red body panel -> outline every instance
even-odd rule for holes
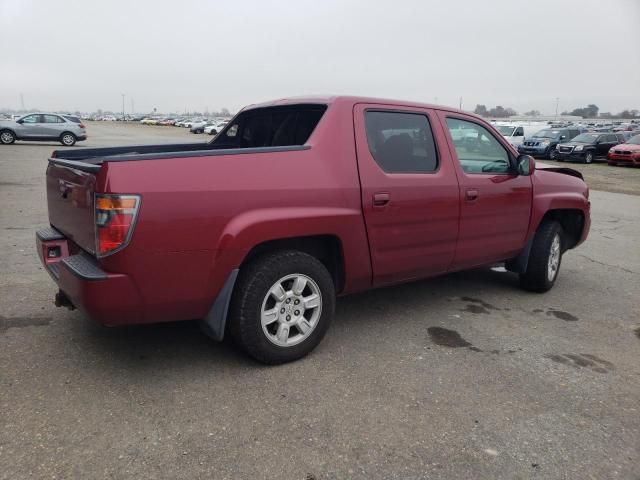
[[[344,262],[343,294],[515,257],[524,247],[547,210],[554,208],[575,208],[585,212],[587,234],[589,216],[586,185],[580,179],[557,173],[538,171],[532,176],[465,175],[458,163],[444,120],[446,115],[461,116],[494,130],[480,118],[440,107],[374,99],[337,97],[333,98],[282,100],[259,106],[309,102],[325,103],[329,107],[307,143],[310,148],[303,150],[157,159],[146,161],[105,161],[97,175],[50,169],[49,196],[56,195],[60,185],[72,184],[69,195],[77,195],[75,212],[68,209],[69,204],[49,198],[49,213],[52,225],[61,229],[67,240],[37,241],[43,263],[52,263],[43,254],[53,241],[64,246],[62,258],[79,247],[89,251],[94,233],[89,225],[93,207],[93,192],[141,195],[141,204],[131,242],[125,249],[98,261],[108,278],[92,281],[80,279],[62,265],[57,283],[72,301],[101,323],[115,325],[201,318],[206,314],[232,270],[238,268],[254,246],[270,240],[330,234],[339,240]],[[369,106],[423,112],[429,116],[440,159],[439,169],[431,175],[383,173],[368,152],[362,117],[364,109]],[[390,194],[389,208],[375,209],[372,199],[376,191]],[[479,190],[479,200],[469,205],[464,196],[467,189]],[[515,154],[498,133],[495,137]]]

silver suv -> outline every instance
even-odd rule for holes
[[[11,120],[0,120],[0,143],[5,144],[12,144],[17,140],[40,141],[48,141],[55,140],[60,142],[66,146],[72,146],[78,141],[86,140],[87,136],[84,125],[78,117],[70,115],[51,113],[32,113],[24,116],[15,121]]]

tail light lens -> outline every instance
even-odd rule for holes
[[[140,196],[134,195],[96,194],[95,199],[96,250],[97,257],[103,257],[112,254],[126,247],[130,240],[132,235],[140,205]]]
[[[79,123],[79,127],[84,129],[85,127],[85,126],[83,123]]]

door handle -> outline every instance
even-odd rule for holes
[[[378,192],[380,193],[375,193],[373,196],[373,206],[376,207],[383,207],[387,205],[390,201],[390,194],[385,192]]]
[[[473,201],[477,200],[479,194],[478,190],[474,189],[469,189],[467,190],[466,191],[466,200],[469,201]]]

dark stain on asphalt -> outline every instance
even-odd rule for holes
[[[0,333],[4,333],[11,328],[21,328],[33,326],[41,326],[48,325],[52,321],[52,317],[34,317],[36,318],[20,317],[6,318],[0,315]]]
[[[453,348],[468,347],[471,351],[481,352],[482,350],[474,346],[469,342],[462,338],[458,332],[440,327],[429,327],[427,330],[431,339],[435,344],[446,347]]]
[[[531,312],[534,313],[541,313],[544,311],[541,309],[535,309]]]
[[[469,304],[463,309],[460,310],[464,312],[469,312],[475,314],[490,314],[489,310],[488,310],[484,307],[480,305]]]
[[[634,330],[635,334],[639,339],[640,337],[640,327],[639,327]]]
[[[499,308],[489,303],[477,298],[469,297],[463,296],[465,297],[461,297],[461,300],[464,301],[481,305],[483,307],[486,309],[491,310],[500,310]]]
[[[577,354],[566,353],[564,354],[547,354],[545,357],[555,362],[576,368],[587,368],[598,373],[607,373],[615,369],[614,364],[608,361],[602,359],[594,355],[585,353]]]
[[[559,310],[551,309],[550,309],[545,313],[549,316],[553,316],[559,319],[570,322],[579,321],[578,317],[575,316],[567,312]]]

